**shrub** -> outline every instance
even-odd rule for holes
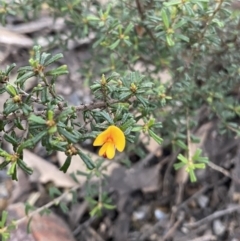
[[[139,132],[145,132],[159,144],[168,145],[182,153],[178,155],[179,162],[174,165],[176,169],[183,167],[189,172],[191,181],[196,181],[195,168],[204,168],[208,160],[202,157],[199,149],[193,154],[190,149],[190,143],[200,141],[190,132],[204,121],[197,117],[202,110],[206,111],[209,119],[218,119],[220,134],[240,135],[238,120],[240,114],[239,95],[239,56],[238,49],[239,9],[233,10],[231,1],[187,0],[152,1],[151,0],[119,1],[104,4],[99,1],[48,1],[27,0],[20,2],[16,1],[1,3],[0,13],[3,24],[7,24],[10,15],[14,15],[27,22],[40,16],[44,7],[48,15],[65,20],[66,27],[62,33],[53,33],[51,46],[61,45],[66,47],[69,40],[89,39],[88,50],[92,58],[78,69],[94,94],[94,102],[72,107],[60,96],[56,93],[55,87],[59,76],[68,74],[67,65],[55,66],[63,54],[51,55],[51,48],[42,50],[40,46],[35,46],[31,54],[28,66],[17,67],[13,64],[0,72],[1,93],[7,92],[9,97],[0,116],[3,138],[13,146],[13,154],[1,149],[0,154],[5,160],[1,165],[1,169],[9,165],[8,173],[17,181],[17,165],[30,175],[33,171],[24,163],[23,149],[32,148],[40,141],[49,153],[57,150],[65,152],[67,156],[66,162],[60,169],[65,172],[70,164],[72,155],[79,155],[90,171],[97,165],[75,145],[89,139],[94,139],[110,126],[117,126],[124,135],[128,143],[138,142]],[[25,90],[26,83],[34,75],[38,80],[37,84],[28,94]],[[9,77],[14,68],[17,68],[18,74],[14,83],[9,83]],[[77,112],[83,112],[84,122],[78,122]],[[16,134],[16,128],[22,130],[22,137]],[[161,78],[164,71],[168,73],[168,79]],[[91,123],[90,129],[85,129],[86,123]],[[40,110],[36,111],[36,102]],[[5,127],[10,124],[10,130]],[[102,156],[108,156],[105,152]]]

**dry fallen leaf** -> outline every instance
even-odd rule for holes
[[[159,186],[159,172],[161,165],[160,163],[158,164],[148,168],[140,166],[141,167],[139,167],[135,165],[130,169],[128,169],[122,166],[119,167],[114,169],[112,174],[109,180],[109,187],[110,191],[111,191],[115,190],[120,192],[121,193],[126,193],[131,192],[137,190],[142,190],[145,192],[152,192],[158,190]]]
[[[16,33],[5,28],[0,27],[0,44],[3,45],[12,45],[22,47],[32,47],[34,43],[32,39],[22,34]]]
[[[34,215],[31,221],[30,228],[31,232],[30,235],[27,231],[28,225],[28,221],[27,219],[23,222],[19,224],[16,230],[11,231],[10,241],[75,241],[71,231],[64,221],[60,217],[53,213],[48,215],[44,215],[36,214]],[[8,209],[9,214],[8,219],[11,220],[17,220],[25,216],[25,207],[23,203],[17,203],[9,206]]]
[[[23,157],[25,162],[33,169],[35,173],[38,173],[39,177],[39,181],[42,183],[53,182],[57,188],[58,187],[69,188],[75,186],[76,184],[71,177],[61,171],[55,166],[49,162],[46,161],[42,158],[31,152],[27,150],[24,151],[24,155]]]

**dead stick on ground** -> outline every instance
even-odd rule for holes
[[[195,239],[187,240],[188,241],[210,241],[211,240],[212,241],[217,240],[216,236],[211,235],[207,234],[209,235],[205,235],[201,237]]]
[[[159,241],[165,241],[169,238],[172,237],[178,227],[179,227],[183,220],[185,215],[183,214],[185,213],[180,213],[179,217],[177,221],[175,223],[168,231],[161,240],[161,238],[160,237]]]
[[[50,208],[52,206],[57,204],[63,199],[70,193],[75,191],[81,187],[81,185],[78,185],[65,192],[58,197],[48,203],[37,209],[31,212],[27,215],[15,221],[15,224],[18,225],[34,216],[34,215],[38,214],[45,209]]]
[[[225,169],[217,165],[212,162],[209,162],[208,165],[210,167],[214,170],[215,170],[222,173],[224,175],[230,178],[236,182],[236,183],[240,184],[240,179],[233,175],[231,175],[231,173]]]
[[[218,211],[198,221],[193,223],[186,224],[185,226],[188,228],[195,228],[199,226],[210,222],[214,220],[215,219],[219,218],[223,216],[228,215],[236,211],[240,211],[240,205],[236,205],[238,206],[233,206],[228,208],[224,210]]]

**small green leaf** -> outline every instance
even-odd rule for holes
[[[45,208],[38,214],[42,215],[46,215],[44,214],[48,215],[51,214],[51,210],[47,208]]]
[[[182,141],[181,140],[177,140],[175,143],[175,144],[184,150],[187,150],[188,148],[186,144]]]
[[[72,143],[77,143],[79,141],[79,137],[75,135],[74,135],[68,131],[63,128],[58,126],[58,129],[59,133],[63,135],[66,139]]]
[[[186,164],[182,162],[178,162],[180,163],[175,163],[174,166],[175,170],[177,170],[185,166]]]
[[[175,34],[175,38],[180,39],[186,42],[189,42],[189,37],[186,36],[181,34]]]
[[[122,132],[123,130],[125,132],[129,127],[133,128],[131,127],[135,124],[135,120],[132,118],[131,118],[127,120],[121,125]]]
[[[18,163],[14,162],[13,162],[8,170],[7,174],[12,177],[12,180],[14,180],[18,181],[17,176],[17,167],[16,169],[17,165],[16,164]]]
[[[109,124],[114,124],[112,119],[109,114],[105,111],[100,111],[102,112],[97,111],[98,115],[103,117]]]
[[[2,237],[2,241],[6,241],[9,240],[10,236],[10,233],[6,232],[5,233],[1,233]]]
[[[179,28],[186,24],[187,23],[186,19],[182,19],[182,20],[176,22],[176,24],[172,27],[175,29]]]
[[[29,175],[31,175],[33,172],[33,170],[27,166],[27,165],[23,160],[19,159],[18,159],[17,163],[20,168]]]
[[[165,28],[168,29],[170,25],[169,23],[169,19],[166,12],[164,8],[161,10],[161,15]]]
[[[14,118],[14,123],[17,128],[21,130],[24,130],[24,127],[22,125],[21,120],[18,116],[15,120]]]
[[[167,44],[171,47],[175,45],[175,43],[172,38],[172,35],[168,34],[167,33],[166,38]]]
[[[30,234],[31,232],[30,225],[33,218],[33,216],[29,218],[31,219],[28,220],[27,227],[27,233]]]
[[[1,214],[0,228],[4,228],[8,215],[8,212],[4,210]]]
[[[0,148],[0,156],[5,157],[3,158],[7,158],[11,156],[9,153],[4,150]]]
[[[92,205],[96,205],[98,202],[91,197],[90,196],[86,196],[84,197],[87,202]]]
[[[7,122],[3,120],[0,120],[0,131],[4,131],[5,125],[6,127]]]
[[[119,45],[120,41],[120,39],[117,40],[112,44],[108,47],[112,50],[113,50]]]
[[[24,74],[25,73],[33,70],[32,66],[22,66],[24,67],[20,67],[18,70],[19,75],[20,74]]]
[[[132,93],[130,92],[124,92],[120,94],[119,99],[120,100],[124,100],[129,98],[130,96],[131,98]]]
[[[90,215],[91,217],[96,216],[100,216],[101,214],[101,207],[98,205],[96,206],[91,210]]]
[[[80,184],[74,172],[70,173],[71,178],[77,183]]]
[[[200,162],[204,162],[202,163],[208,164],[209,162],[209,158],[207,157],[199,157],[197,161]]]
[[[35,74],[35,73],[31,71],[32,72],[28,72],[23,75],[16,80],[15,83],[17,84],[21,84],[21,85],[28,79],[36,75]]]
[[[11,161],[5,161],[1,163],[0,166],[0,170],[4,169]]]
[[[79,170],[77,170],[76,174],[81,176],[85,176],[88,177],[90,175],[87,173],[83,172]]]
[[[44,63],[43,62],[44,66],[47,66],[53,63],[54,62],[55,62],[60,59],[63,58],[63,54],[61,53],[60,53],[56,54],[56,55],[52,57]]]
[[[92,161],[91,158],[84,153],[79,150],[78,153],[78,154],[85,164],[86,164],[87,168],[91,170],[95,168],[95,166]]]
[[[78,203],[78,193],[77,192],[73,190],[74,191],[70,191],[72,195],[72,198],[71,203],[74,204]]]
[[[183,2],[181,1],[183,0],[173,0],[171,1],[162,3],[165,5],[163,6],[170,6],[177,5]]]
[[[5,88],[8,93],[11,97],[13,97],[19,94],[18,93],[18,92],[16,88],[12,85],[11,84],[7,84]]]
[[[32,108],[33,107],[27,104],[23,103],[21,104],[21,108],[22,110],[24,115],[27,116],[33,111]]]
[[[53,186],[49,188],[49,194],[51,198],[55,198],[56,196],[60,196],[62,193],[59,189]]]
[[[148,132],[151,137],[160,145],[162,144],[163,139],[161,138],[150,129],[149,128]]]
[[[28,122],[29,120],[30,124],[32,123],[36,123],[42,125],[46,125],[46,119],[45,121],[42,117],[34,115],[35,114],[31,114],[29,118],[28,117]]]
[[[45,73],[46,76],[55,76],[64,75],[69,73],[67,67],[67,65],[63,65],[57,68],[52,70]]]
[[[65,174],[68,169],[71,163],[71,158],[73,157],[69,156],[68,156],[65,161],[61,168],[60,167],[61,172],[62,170]]]
[[[69,211],[69,209],[65,203],[61,202],[60,203],[59,205],[60,207],[63,212],[64,213],[68,213]]]
[[[194,143],[200,143],[200,138],[194,135],[191,135],[191,141]]]
[[[113,210],[117,208],[116,207],[115,205],[111,205],[106,203],[103,203],[103,207],[109,210]]]
[[[9,115],[9,114],[14,112],[19,109],[19,106],[16,104],[12,102],[13,103],[8,103],[4,108],[4,112],[3,110],[4,115]]]
[[[12,231],[16,229],[16,223],[13,219],[10,223],[11,224],[8,224],[7,230],[10,231]]]
[[[205,163],[195,163],[194,166],[196,169],[205,169],[206,167]]]
[[[88,15],[87,18],[88,21],[100,21],[100,18],[93,15]]]
[[[56,125],[52,127],[51,126],[48,130],[48,133],[51,135],[57,132],[57,126]]]
[[[149,104],[148,103],[146,99],[140,95],[138,95],[136,96],[140,103],[145,107]]]
[[[189,171],[190,179],[191,182],[196,182],[197,180],[194,170],[190,169]]]
[[[16,68],[16,64],[14,63],[12,64],[8,66],[7,66],[5,74],[8,75],[9,75],[11,71],[12,71],[15,66]]]
[[[177,157],[177,159],[181,161],[185,164],[189,163],[188,162],[188,159],[180,153]]]
[[[131,130],[133,132],[139,132],[143,129],[142,126],[136,126],[138,125],[134,126]]]
[[[35,208],[27,202],[25,205],[25,213],[28,217],[29,211],[31,211],[35,210]]]
[[[202,152],[202,150],[198,148],[195,152],[192,158],[193,161],[198,160],[198,159],[200,156]]]
[[[95,84],[94,84],[90,86],[90,88],[92,91],[96,91],[100,89],[101,88],[101,84],[97,84],[99,83]]]
[[[18,154],[22,154],[22,151],[26,148],[32,148],[34,144],[32,140],[33,139],[27,139],[29,140],[25,141],[18,147],[17,152]]]
[[[44,64],[46,60],[46,59],[52,54],[43,52],[41,55],[41,58],[39,63],[41,64],[39,65],[44,65]]]
[[[47,130],[42,130],[44,131],[39,132],[37,135],[32,138],[31,137],[31,141],[33,142],[33,145],[37,144],[40,140],[42,140],[45,135],[47,134]]]
[[[19,144],[19,140],[16,139],[12,136],[6,133],[4,135],[4,139],[8,142],[12,144],[14,146],[18,145]]]

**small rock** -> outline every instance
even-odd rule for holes
[[[157,220],[159,221],[165,219],[167,216],[167,214],[161,210],[159,209],[155,209],[154,211],[154,215]]]
[[[214,219],[213,225],[213,229],[214,233],[218,236],[220,236],[224,234],[226,230],[226,226],[218,219],[216,219],[215,221]]]
[[[202,209],[206,207],[209,202],[209,198],[208,197],[204,195],[200,195],[198,199],[197,198],[198,202],[199,205]]]
[[[133,220],[137,221],[138,220],[142,220],[146,219],[147,215],[149,212],[149,207],[147,206],[143,206],[139,207],[136,211],[133,212],[133,217],[132,215]]]

